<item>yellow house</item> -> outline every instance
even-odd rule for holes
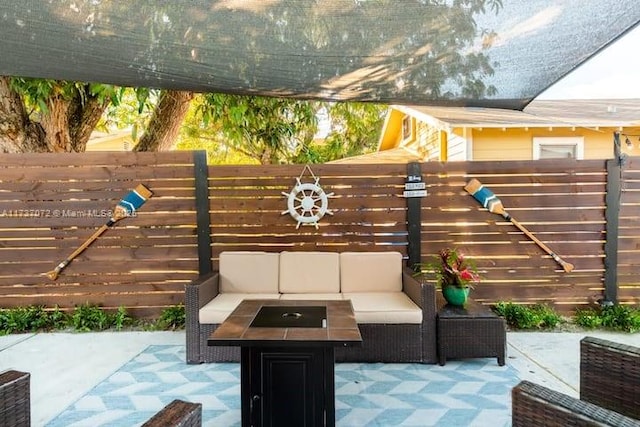
[[[565,158],[590,159],[614,157],[614,133],[619,132],[622,152],[632,155],[640,155],[640,99],[612,99],[608,100],[554,100],[534,101],[523,111],[477,108],[391,106],[385,121],[377,153],[357,157],[363,161],[436,161],[479,160],[533,160],[547,158]]]
[[[125,129],[123,130],[117,130],[113,132],[106,132],[94,131],[91,136],[88,142],[87,141],[86,151],[131,151],[134,145],[131,130],[129,129]]]

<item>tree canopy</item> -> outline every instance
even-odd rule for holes
[[[92,132],[98,128],[131,128],[135,151],[169,150],[174,148],[207,149],[212,163],[320,163],[366,152],[375,148],[386,107],[378,104],[354,103],[331,103],[277,98],[220,94],[196,94],[188,92],[142,88],[126,88],[109,85],[36,79],[0,77],[0,152],[84,152]],[[323,127],[323,136],[319,136],[319,124]],[[324,116],[322,123],[317,119]]]
[[[95,129],[109,106],[118,107],[127,90],[133,91],[137,100],[139,114],[146,108],[152,109],[152,115],[138,144],[137,150],[152,151],[171,148],[176,137],[190,101],[193,97],[193,93],[168,90],[157,91],[157,103],[149,102],[153,91],[147,88],[126,88],[102,84],[8,77],[0,77],[0,152],[83,152],[92,133]]]

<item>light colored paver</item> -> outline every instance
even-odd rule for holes
[[[521,379],[527,379],[533,381],[575,397],[579,397],[580,340],[586,336],[592,336],[610,340],[616,342],[640,347],[640,333],[633,334],[599,331],[577,332],[509,332],[507,340],[509,344],[509,361],[520,373]],[[514,359],[510,359],[513,354]]]

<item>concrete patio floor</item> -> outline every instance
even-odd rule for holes
[[[36,427],[45,425],[70,405],[150,345],[185,345],[185,331],[171,332],[109,332],[87,333],[43,333],[0,336],[0,370],[15,369],[31,373],[31,399],[32,425]],[[578,396],[579,384],[579,342],[586,334],[640,347],[640,334],[632,334],[591,331],[578,333],[568,332],[511,332],[507,333],[508,349],[507,364],[516,370],[520,379],[527,379],[573,396]]]

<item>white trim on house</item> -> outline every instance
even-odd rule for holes
[[[467,149],[466,156],[466,160],[473,160],[473,133],[470,128],[465,127],[463,131],[463,136],[467,142],[466,151]]]
[[[437,118],[419,110],[411,107],[394,105],[389,108],[402,112],[404,114],[412,116],[420,121],[436,128],[439,130],[443,130],[447,132],[451,131],[449,124]]]
[[[410,114],[405,114],[402,119],[401,124],[401,141],[404,143],[410,142],[415,139],[414,132],[414,119]]]

